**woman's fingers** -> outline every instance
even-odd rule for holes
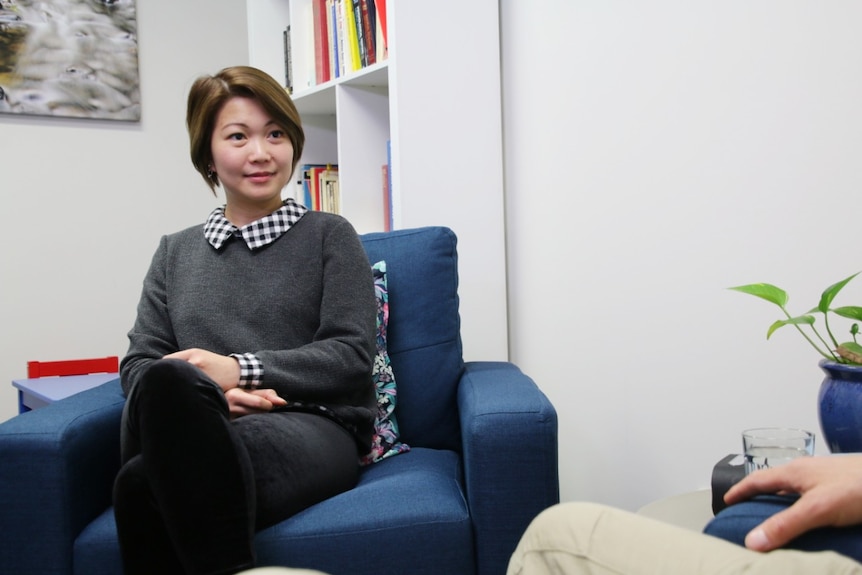
[[[230,408],[230,413],[235,416],[246,415],[253,413],[258,413],[271,411],[274,405],[266,396],[258,393],[248,391],[238,388],[233,388],[224,393]]]

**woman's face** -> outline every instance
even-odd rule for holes
[[[217,115],[211,143],[213,167],[225,191],[228,210],[270,213],[281,205],[281,192],[291,176],[293,159],[293,145],[284,132],[266,112],[257,100],[244,97],[234,97],[227,101]]]

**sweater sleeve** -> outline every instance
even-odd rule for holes
[[[167,237],[162,237],[158,248],[153,257],[148,271],[144,279],[142,293],[138,306],[135,324],[128,334],[130,345],[126,355],[121,362],[120,371],[121,383],[124,393],[128,394],[138,378],[143,368],[153,361],[178,350],[176,340],[168,313],[166,289],[166,265]]]

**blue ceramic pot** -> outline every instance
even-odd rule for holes
[[[862,452],[862,366],[847,365],[823,360],[818,364],[826,374],[819,391],[819,415],[821,430],[825,441],[832,453],[841,453]]]

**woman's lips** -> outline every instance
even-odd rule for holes
[[[270,180],[274,174],[270,172],[254,172],[256,173],[247,174],[246,177],[249,180],[255,183],[264,183]]]

